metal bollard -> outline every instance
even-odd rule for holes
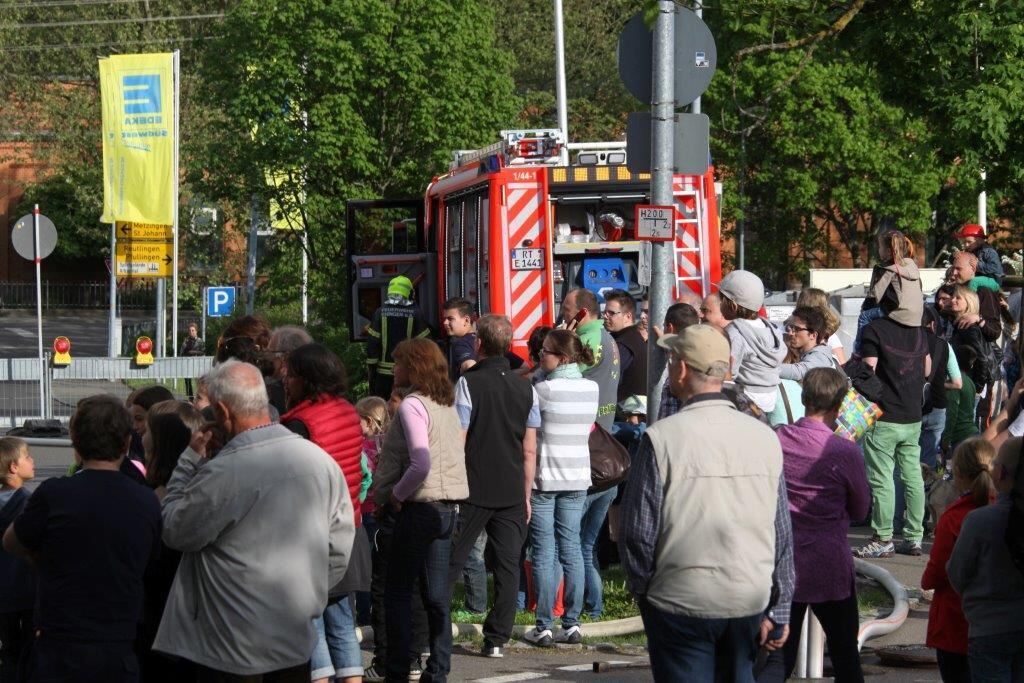
[[[814,679],[823,677],[824,650],[825,640],[823,630],[820,623],[808,607],[805,614],[793,677],[798,678],[809,678]]]

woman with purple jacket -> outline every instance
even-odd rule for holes
[[[786,680],[795,667],[804,616],[808,607],[822,623],[837,682],[863,682],[857,642],[859,623],[854,580],[854,566],[846,534],[852,519],[863,519],[869,510],[870,496],[863,457],[858,445],[834,434],[836,416],[848,388],[847,376],[833,368],[814,368],[804,376],[802,396],[806,415],[793,424],[780,427],[776,432],[783,449],[783,466],[792,523],[796,579],[791,616],[791,631],[783,649],[782,661],[775,652],[757,681]]]

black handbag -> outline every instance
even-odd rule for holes
[[[607,490],[625,481],[628,475],[630,464],[630,457],[626,448],[613,436],[596,422],[590,434],[588,442],[590,454],[592,484],[587,493],[595,493]]]

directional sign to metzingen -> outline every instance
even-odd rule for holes
[[[674,88],[677,105],[687,105],[702,95],[709,85],[717,67],[717,51],[714,39],[709,28],[694,12],[677,6],[675,12]],[[650,104],[652,99],[652,32],[645,22],[642,14],[637,14],[628,21],[619,37],[618,50],[618,64],[620,76],[627,89],[640,101]]]

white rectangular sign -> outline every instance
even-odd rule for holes
[[[544,249],[539,248],[535,249],[512,249],[511,261],[512,261],[511,270],[542,270],[544,267]]]
[[[636,239],[651,241],[669,241],[673,239],[675,219],[675,208],[671,206],[637,205],[635,209],[635,223]]]

